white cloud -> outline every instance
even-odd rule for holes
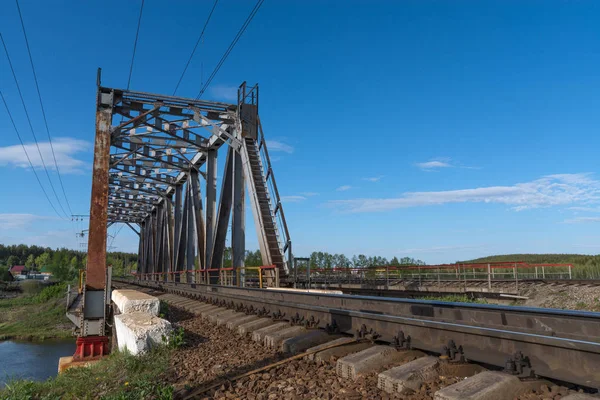
[[[568,223],[579,223],[596,222],[600,222],[600,217],[575,217],[577,218],[567,219],[563,222]]]
[[[481,169],[480,167],[468,166],[461,165],[460,163],[453,162],[451,158],[446,157],[442,158],[437,158],[426,162],[416,163],[416,166],[424,171],[429,172],[435,171],[444,168],[451,168],[474,169]]]
[[[373,182],[377,182],[381,180],[384,176],[382,174],[381,176],[373,177],[362,178],[364,179],[362,180]]]
[[[441,168],[448,168],[453,166],[449,163],[444,161],[427,161],[429,162],[416,163],[416,166],[423,170],[429,171]]]
[[[352,188],[352,186],[348,185],[344,185],[342,186],[341,186],[337,188],[336,187],[336,191],[346,191]]]
[[[55,138],[52,143],[57,163],[60,169],[61,173],[77,173],[87,166],[85,162],[74,157],[78,153],[85,152],[91,149],[91,144],[87,141],[71,138]],[[0,147],[0,166],[11,166],[23,168],[30,168],[27,157],[21,145],[12,145],[10,146]],[[55,166],[51,147],[49,142],[38,142],[40,151],[47,168],[55,170]],[[35,143],[26,143],[25,148],[29,156],[34,167],[43,167],[42,160]]]
[[[0,214],[0,230],[9,230],[26,228],[35,222],[35,221],[47,219],[53,219],[53,217],[48,217],[31,214]]]
[[[570,207],[567,209],[575,211],[587,212],[591,212],[600,213],[600,207]]]
[[[408,192],[397,198],[370,198],[330,201],[329,205],[338,207],[344,211],[353,213],[366,212],[380,212],[403,208],[453,203],[476,202],[494,203],[510,205],[516,211],[533,208],[575,204],[587,204],[600,201],[600,181],[594,180],[587,174],[561,174],[559,175],[549,175],[530,182],[516,184],[512,186],[496,186],[456,190],[424,192]]]
[[[306,197],[304,196],[296,195],[293,195],[289,196],[282,196],[281,199],[282,201],[289,202],[298,202],[306,200]]]
[[[238,86],[222,85],[216,85],[211,87],[210,91],[213,97],[217,99],[222,100],[233,102],[237,102],[238,98],[237,97]]]
[[[267,144],[269,151],[277,152],[278,151],[282,152],[291,153],[290,154],[294,152],[294,148],[291,146],[280,141],[272,140],[267,140]]]
[[[313,192],[304,192],[300,193],[300,194],[306,197],[310,197],[319,195],[319,193]]]
[[[414,164],[420,168],[424,171],[434,171],[441,168],[449,168],[454,166],[450,163],[450,158],[437,158],[426,162],[418,163]]]

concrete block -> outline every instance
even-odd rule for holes
[[[252,340],[258,343],[263,343],[265,335],[271,333],[284,329],[290,325],[285,322],[279,322],[275,323],[271,320],[271,324],[259,329],[255,330],[252,334]]]
[[[152,315],[142,312],[135,312],[137,313],[122,314],[114,316],[114,320],[118,344],[121,351],[126,349],[131,353],[135,355],[145,352],[153,346],[163,343],[163,337],[169,337],[172,330],[170,322]]]
[[[238,333],[241,335],[245,335],[253,332],[264,327],[269,326],[273,324],[272,320],[268,318],[261,318],[242,324],[238,326]]]
[[[216,306],[212,305],[198,304],[200,305],[189,307],[188,306],[187,310],[195,315],[201,315],[201,313],[209,310],[214,309],[212,310],[219,308]]]
[[[226,327],[231,330],[237,330],[237,329],[240,325],[255,321],[259,319],[259,317],[254,315],[245,315],[245,314],[241,316],[234,319],[230,320],[226,323]]]
[[[346,344],[349,343],[354,342],[354,338],[348,337],[340,337],[342,338],[335,339],[331,341],[326,342],[307,349],[307,352],[312,352],[317,351],[316,353],[312,353],[306,357],[310,360],[315,360],[317,355],[323,353],[322,349],[324,349],[329,346],[334,345],[338,345],[345,344],[345,346],[339,347],[334,348],[339,349],[350,346]]]
[[[434,400],[511,400],[517,396],[524,390],[518,378],[501,372],[486,371],[437,391],[434,396]]]
[[[225,312],[208,315],[206,319],[210,322],[216,324],[217,317],[218,318],[224,318],[233,316],[237,312],[233,310],[226,310]]]
[[[222,315],[216,318],[216,324],[217,326],[221,326],[226,325],[228,321],[238,318],[242,316],[247,316],[243,313],[239,312],[234,312],[234,313],[228,316]]]
[[[342,358],[338,359],[336,366],[337,375],[346,378],[356,380],[358,377],[375,371],[382,367],[395,363],[406,362],[411,361],[417,358],[424,356],[423,352],[410,350],[406,351],[399,351],[392,347],[381,345],[376,345],[354,354],[348,355]]]
[[[325,343],[330,343],[339,336],[335,335],[331,335],[323,330],[316,329],[304,332],[303,334],[288,338],[282,341],[281,346],[281,351],[285,353],[297,354],[315,346]]]
[[[423,357],[383,372],[378,375],[378,388],[383,390],[388,393],[401,393],[399,394],[411,393],[418,390],[423,382],[436,378],[439,374],[439,358],[430,356],[428,357]]]
[[[209,316],[215,314],[220,314],[220,313],[228,311],[228,309],[221,307],[217,307],[215,308],[208,309],[204,311],[201,311],[200,314],[203,319],[208,319]]]
[[[264,345],[269,348],[276,348],[280,346],[283,340],[302,334],[306,330],[300,326],[291,326],[281,330],[271,333],[266,334],[264,338]]]
[[[117,290],[112,290],[111,299],[122,314],[126,314],[136,312],[144,312],[156,316],[158,315],[160,308],[160,301],[158,298],[136,290],[124,289]]]
[[[320,363],[337,362],[338,359],[346,356],[352,354],[365,350],[373,346],[373,344],[369,342],[362,342],[348,345],[325,350],[316,354],[315,361],[320,364]]]

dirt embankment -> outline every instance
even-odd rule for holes
[[[530,287],[522,290],[519,294],[530,298],[517,304],[520,305],[535,307],[553,308],[577,310],[583,310],[600,312],[600,287],[594,286],[572,286],[566,285],[562,286],[542,285]]]

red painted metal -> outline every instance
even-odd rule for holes
[[[109,354],[109,338],[106,336],[87,336],[85,337],[78,337],[76,341],[76,350],[73,356],[73,361],[82,361],[98,359]]]

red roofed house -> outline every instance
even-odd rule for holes
[[[21,266],[15,265],[9,269],[9,272],[14,276],[24,274],[26,274],[26,267],[22,265]]]

